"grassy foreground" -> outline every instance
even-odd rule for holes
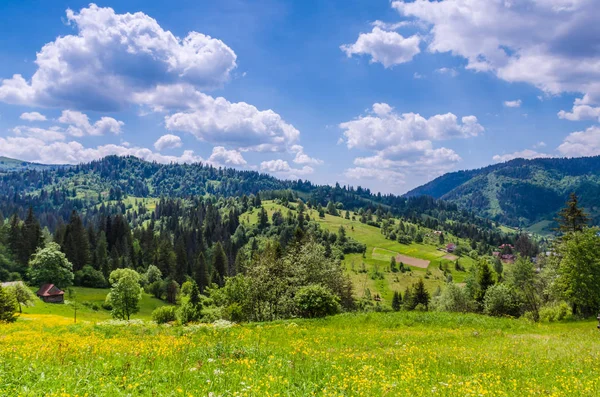
[[[394,396],[401,395],[484,396],[552,395],[557,396],[600,395],[600,377],[596,374],[600,360],[600,336],[593,322],[542,325],[529,323],[523,320],[497,319],[477,315],[402,312],[341,315],[321,320],[303,320],[258,324],[223,326],[218,325],[181,327],[157,326],[150,323],[122,325],[81,323],[74,326],[68,318],[50,315],[28,315],[11,325],[0,325],[0,395],[5,396],[278,396]]]

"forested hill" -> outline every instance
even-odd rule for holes
[[[43,225],[52,228],[58,223],[68,220],[73,210],[81,211],[108,201],[120,201],[127,197],[161,197],[182,198],[206,196],[221,197],[236,197],[260,194],[264,199],[286,196],[290,199],[300,196],[304,201],[324,205],[333,202],[347,209],[382,209],[407,219],[426,216],[441,220],[450,219],[473,224],[489,229],[492,224],[464,211],[459,211],[457,205],[427,197],[406,198],[394,195],[373,194],[370,190],[359,187],[315,185],[308,181],[300,180],[282,180],[258,172],[215,167],[203,164],[162,164],[144,161],[134,157],[109,156],[103,159],[80,165],[37,169],[26,167],[18,171],[0,172],[0,212],[7,216],[17,212],[22,219],[31,206]]]
[[[577,158],[544,158],[529,160],[517,159],[479,169],[449,173],[407,193],[404,197],[415,197],[427,195],[454,203],[460,207],[505,224],[516,226],[530,226],[549,227],[557,212],[567,199],[570,193],[574,192],[580,197],[580,202],[590,214],[597,224],[600,219],[600,156]]]

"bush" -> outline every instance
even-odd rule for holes
[[[560,302],[543,306],[539,311],[540,321],[547,322],[561,321],[564,320],[572,318],[572,311],[570,306],[565,302]]]
[[[302,287],[298,290],[294,299],[298,313],[303,317],[313,318],[316,317],[322,317],[335,314],[339,312],[341,307],[339,301],[339,297],[335,296],[330,290],[320,285],[310,285],[308,286]]]
[[[503,284],[497,284],[488,288],[485,294],[483,305],[484,305],[484,313],[492,316],[503,316],[507,315],[509,316],[518,317],[520,313],[520,304],[517,294],[510,288]]]
[[[177,311],[177,318],[180,324],[184,325],[191,322],[196,322],[200,319],[201,313],[199,308],[189,302],[186,302],[181,305]]]
[[[177,311],[175,306],[163,306],[159,307],[152,312],[152,320],[159,324],[162,324],[176,321],[177,317],[176,312]]]
[[[87,265],[75,273],[75,285],[86,287],[95,288],[104,288],[107,286],[107,282],[102,272],[95,269],[91,266]]]
[[[146,292],[154,296],[155,298],[160,299],[162,298],[165,288],[165,283],[159,280],[157,281],[152,282],[145,287]]]
[[[470,297],[466,290],[452,283],[449,283],[439,296],[434,297],[431,304],[433,310],[448,312],[461,312],[463,313],[476,311],[476,304]]]

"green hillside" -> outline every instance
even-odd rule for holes
[[[60,167],[62,166],[57,166],[33,163],[1,156],[0,157],[0,173],[17,171],[30,170],[42,170],[52,168]]]
[[[544,233],[551,229],[553,220],[571,192],[575,192],[581,199],[581,203],[592,216],[597,224],[600,219],[600,156],[595,157],[562,159],[536,159],[530,160],[518,159],[476,170],[449,173],[407,193],[407,197],[426,195],[446,200],[471,211],[504,224],[522,227],[531,227],[532,231]]]
[[[326,213],[322,219],[314,208],[305,212],[311,219],[316,221],[324,228],[335,234],[343,226],[348,236],[367,246],[365,256],[356,253],[345,255],[344,265],[353,282],[355,296],[363,297],[368,289],[372,295],[376,294],[380,295],[384,302],[390,303],[394,291],[403,292],[420,278],[424,278],[425,284],[430,291],[435,291],[437,287],[443,287],[446,282],[446,277],[439,267],[441,266],[451,274],[454,282],[461,283],[469,273],[465,271],[455,271],[456,256],[450,256],[442,249],[443,245],[439,244],[439,238],[433,234],[433,230],[425,228],[419,228],[425,235],[423,243],[417,243],[403,244],[386,238],[382,233],[380,228],[340,216],[333,216]],[[391,256],[395,257],[399,254],[411,258],[429,261],[429,266],[421,267],[406,265],[410,267],[410,272],[403,273],[390,271]],[[264,201],[263,205],[270,219],[277,210],[284,214],[291,210],[296,215],[297,213],[293,205],[284,206],[271,201]],[[240,220],[250,225],[258,223],[258,210],[240,215]],[[469,245],[468,241],[446,233],[446,241],[462,245]],[[475,261],[469,256],[459,257],[459,263],[468,270]],[[399,219],[394,219],[394,224],[398,223]]]

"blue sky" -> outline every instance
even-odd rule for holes
[[[223,1],[129,1],[88,3],[76,1],[3,1],[0,8],[0,155],[47,163],[79,163],[111,154],[130,154],[159,162],[198,161],[271,173],[277,177],[309,179],[318,183],[341,183],[399,194],[449,171],[479,167],[517,157],[583,156],[600,154],[600,31],[599,0],[542,0],[347,1]]]

